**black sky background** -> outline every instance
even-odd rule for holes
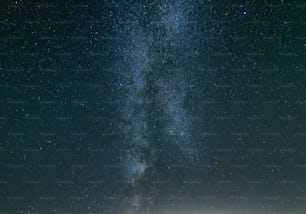
[[[303,1],[185,1],[188,18],[181,32],[173,36],[165,26],[157,23],[161,19],[158,9],[161,1],[97,1],[85,2],[70,1],[64,2],[14,1],[1,3],[0,26],[0,213],[122,213],[129,197],[139,192],[148,197],[154,197],[147,211],[141,213],[186,213],[190,212],[207,213],[304,213],[306,196],[305,122],[306,110],[306,74],[305,61],[306,6]],[[144,159],[155,164],[147,169],[137,188],[125,182],[121,167],[128,146],[122,143],[124,139],[122,132],[122,111],[128,91],[124,72],[129,70],[128,59],[134,53],[125,47],[134,42],[129,35],[134,31],[133,20],[138,20],[139,27],[145,38],[149,38],[149,66],[145,96],[149,131],[145,133],[150,141],[150,147],[141,153]],[[171,137],[163,134],[169,118],[163,114],[159,85],[176,78],[178,82],[172,83],[178,91],[183,88],[181,81],[187,82],[183,108],[192,115],[190,130],[190,145],[197,155],[187,159]]]

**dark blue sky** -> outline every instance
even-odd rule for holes
[[[0,23],[0,213],[112,213],[116,214],[211,213],[304,213],[306,196],[305,122],[306,78],[305,57],[306,9],[305,4],[291,1],[199,1],[195,0],[159,1],[92,1],[87,3],[74,1],[44,3],[36,1],[8,1],[1,4]]]

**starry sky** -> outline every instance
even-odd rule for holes
[[[306,6],[304,1],[274,0],[253,1],[249,0],[218,1],[206,0],[140,0],[51,1],[1,1],[0,6],[0,214],[173,214],[243,214],[305,214],[306,208]]]

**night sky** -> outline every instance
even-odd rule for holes
[[[1,1],[0,8],[0,214],[206,214],[306,214],[306,5],[305,1],[273,0],[237,0],[233,1],[193,0],[150,0],[52,1]]]

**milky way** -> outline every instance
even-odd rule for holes
[[[157,56],[150,50],[158,43],[165,42],[170,38],[183,31],[183,27],[187,17],[186,17],[182,2],[177,2],[166,5],[164,2],[159,4],[157,13],[161,24],[161,29],[165,29],[166,33],[157,39],[149,33],[144,33],[149,29],[145,26],[141,26],[140,21],[141,17],[132,17],[136,20],[128,27],[128,35],[123,45],[124,47],[122,57],[126,66],[124,69],[119,72],[125,79],[125,92],[123,96],[124,103],[121,108],[122,120],[120,127],[123,134],[123,143],[126,147],[126,156],[122,164],[122,170],[125,181],[130,185],[125,204],[123,209],[128,210],[127,213],[142,213],[150,208],[154,201],[153,195],[156,193],[147,194],[142,191],[141,186],[145,181],[146,173],[149,168],[154,168],[156,159],[154,151],[157,149],[157,144],[149,137],[152,132],[153,127],[149,125],[150,108],[151,102],[147,94],[148,91],[157,103],[157,108],[160,109],[159,116],[166,121],[166,125],[159,127],[154,126],[155,129],[160,129],[158,138],[165,143],[171,143],[177,146],[177,149],[182,151],[182,154],[192,160],[195,156],[192,150],[191,122],[189,116],[184,106],[188,83],[188,79],[184,75],[184,71],[176,72],[183,69],[176,65],[174,70],[164,66],[157,69],[157,66],[168,61],[168,59]],[[157,90],[152,94],[149,90],[153,87]],[[148,80],[153,80],[149,85]]]
[[[1,1],[0,15],[0,214],[68,213],[79,214],[192,214],[253,213],[262,214],[283,213],[306,214],[306,198],[306,92],[305,88],[306,66],[305,54],[306,40],[306,1],[224,1],[202,0],[138,0],[62,1],[35,1],[15,0]]]
[[[149,144],[147,137],[147,129],[146,106],[144,102],[144,92],[146,85],[146,70],[148,66],[148,53],[147,46],[140,34],[141,32],[137,35],[131,35],[131,40],[127,49],[128,55],[126,60],[127,66],[126,74],[124,75],[126,78],[126,92],[122,109],[122,117],[123,121],[122,128],[124,143],[127,147],[127,155],[126,160],[123,166],[127,180],[135,184],[145,172],[147,165],[146,161],[141,157],[141,153]]]
[[[202,0],[155,0],[47,1],[35,1],[16,0],[0,2],[0,210],[0,214],[35,213],[112,214],[249,213],[265,214],[280,213],[306,214],[306,122],[305,80],[306,74],[306,8],[305,1],[224,1]]]
[[[183,30],[184,23],[185,25],[187,21],[186,12],[184,9],[187,5],[186,3],[180,0],[178,1],[170,2],[164,3],[166,2],[161,3],[159,7],[161,16],[161,22],[170,34],[171,33],[181,33],[179,32]]]

